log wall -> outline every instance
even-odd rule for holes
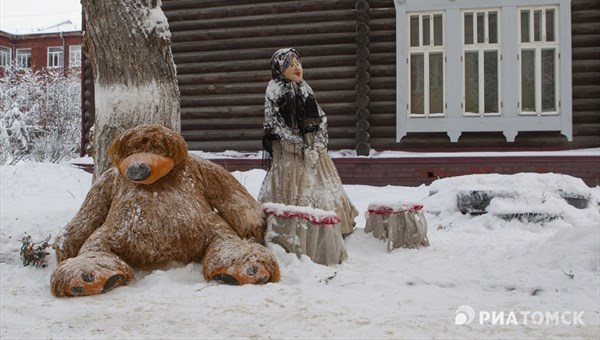
[[[162,0],[163,9],[168,18],[173,39],[173,49],[181,95],[182,132],[192,150],[215,151],[231,150],[248,151],[259,150],[262,131],[264,92],[270,77],[270,57],[276,49],[292,46],[298,49],[302,56],[306,79],[315,91],[318,100],[329,118],[330,149],[356,149],[359,154],[366,154],[370,148],[396,150],[509,150],[539,148],[579,148],[600,146],[600,0],[572,0],[573,141],[569,142],[557,132],[521,132],[514,143],[507,143],[501,133],[464,133],[458,143],[452,143],[444,133],[410,134],[400,142],[396,143],[396,52],[396,30],[394,0],[292,0],[270,1],[248,0]],[[94,90],[86,87],[86,95]]]
[[[278,48],[295,47],[300,53],[305,71],[305,78],[314,90],[317,99],[328,116],[330,143],[331,148],[356,148],[355,134],[356,116],[355,102],[356,94],[356,13],[354,0],[329,0],[269,1],[249,0],[233,1],[215,0],[205,1],[172,0],[163,2],[163,9],[168,18],[173,42],[172,48],[177,68],[181,100],[182,133],[188,142],[190,149],[208,151],[220,151],[228,149],[244,151],[259,150],[262,131],[265,86],[271,78],[270,58]]]

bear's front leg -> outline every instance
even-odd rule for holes
[[[279,268],[275,256],[265,247],[249,240],[239,238],[237,235],[226,235],[229,237],[218,237],[209,244],[203,259],[203,272],[204,276],[207,281],[214,280],[222,283],[235,285],[252,284],[260,284],[279,281],[280,275]]]
[[[92,295],[104,293],[118,286],[125,284],[134,278],[133,269],[113,253],[102,251],[88,251],[90,252],[81,253],[76,257],[60,262],[51,277],[51,290],[53,295],[58,296],[79,296]]]

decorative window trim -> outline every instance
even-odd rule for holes
[[[570,0],[463,0],[459,1],[435,0],[395,0],[397,32],[408,31],[410,15],[419,12],[444,12],[444,61],[445,116],[414,118],[407,114],[407,103],[410,103],[410,74],[406,66],[409,56],[409,41],[406,34],[396,34],[397,69],[396,80],[397,143],[410,132],[446,132],[452,142],[457,142],[463,132],[502,132],[508,142],[513,142],[520,131],[558,131],[572,142],[572,91],[571,58],[571,16]],[[556,35],[560,44],[557,52],[560,56],[556,63],[557,72],[557,99],[560,104],[560,113],[550,115],[522,115],[519,107],[520,93],[520,77],[521,73],[519,63],[520,42],[519,9],[537,6],[557,6],[558,14],[555,20],[557,29]],[[499,92],[501,105],[499,115],[465,116],[462,109],[464,76],[461,58],[463,51],[463,25],[455,25],[463,20],[462,16],[463,10],[484,10],[499,8],[499,41],[501,59],[499,69],[500,87]]]

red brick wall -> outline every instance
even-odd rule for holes
[[[69,67],[69,46],[74,45],[81,45],[82,38],[80,32],[65,32],[61,35],[60,33],[46,34],[13,35],[7,34],[0,34],[0,45],[7,47],[12,48],[12,56],[14,61],[16,53],[16,49],[31,49],[31,56],[32,68],[36,71],[47,66],[47,48],[60,46],[64,47],[64,63],[65,69]]]
[[[600,157],[586,156],[544,156],[542,157],[458,157],[436,158],[339,158],[333,159],[344,184],[360,184],[382,186],[389,185],[418,186],[422,184],[429,184],[436,179],[440,178],[472,174],[484,174],[488,173],[511,174],[523,172],[550,173],[549,172],[569,175],[583,179],[588,186],[600,186]],[[245,171],[261,167],[261,159],[211,159],[216,163],[220,164],[230,171]]]

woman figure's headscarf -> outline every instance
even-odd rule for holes
[[[272,79],[268,86],[266,95],[266,110],[270,109],[267,104],[272,103],[277,106],[274,113],[280,116],[275,118],[282,118],[284,123],[291,131],[303,140],[306,133],[318,130],[321,121],[319,109],[315,99],[313,91],[304,80],[296,82],[287,79],[284,75],[285,69],[290,66],[292,60],[295,58],[301,63],[301,59],[299,54],[294,48],[286,48],[275,51],[271,59],[271,63]],[[268,128],[270,122],[265,122],[265,128]],[[284,138],[287,136],[278,136]]]

